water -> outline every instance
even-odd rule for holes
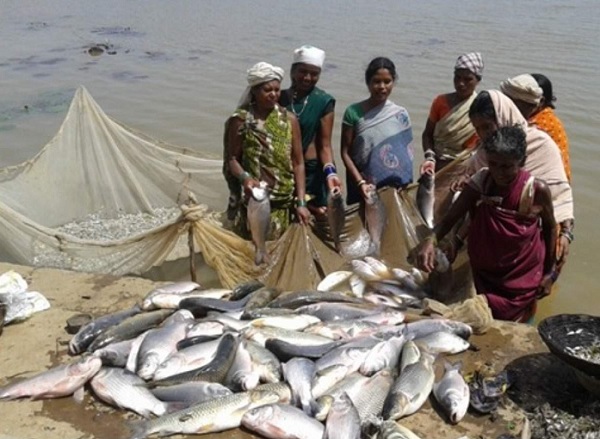
[[[597,25],[600,14],[595,0],[510,0],[499,2],[433,0],[419,3],[399,0],[366,1],[346,0],[283,2],[228,0],[197,0],[126,2],[111,0],[93,2],[3,0],[0,10],[0,167],[18,163],[36,154],[57,132],[77,85],[84,85],[109,115],[129,126],[170,143],[196,148],[216,157],[220,155],[223,122],[232,111],[245,86],[245,70],[262,59],[288,69],[293,48],[309,43],[327,50],[327,59],[320,85],[337,98],[334,144],[338,149],[341,116],[346,105],[368,96],[363,78],[366,65],[374,56],[389,56],[396,64],[400,75],[392,98],[409,110],[417,139],[422,132],[433,96],[452,90],[452,67],[459,53],[478,50],[484,55],[485,69],[481,89],[496,87],[501,79],[525,72],[542,72],[552,79],[558,99],[557,110],[570,136],[576,208],[576,240],[556,295],[542,302],[540,316],[561,312],[600,313],[595,256],[598,243],[594,218],[600,199],[595,176],[600,163],[595,107],[600,98],[600,54]],[[107,44],[117,53],[93,57],[86,51],[94,44]]]

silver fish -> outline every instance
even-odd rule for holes
[[[281,365],[279,360],[271,351],[252,341],[248,340],[245,345],[251,357],[253,368],[258,374],[260,381],[264,383],[275,383],[281,381]]]
[[[231,388],[235,390],[253,390],[259,383],[259,375],[257,371],[253,369],[253,362],[243,340],[238,346],[235,357],[225,379],[225,383]]]
[[[134,340],[124,340],[126,341],[117,342],[109,345],[94,352],[93,355],[97,356],[102,359],[103,366],[121,367],[125,367],[133,344]]]
[[[396,420],[402,417],[415,413],[423,404],[427,399],[431,392],[435,376],[432,366],[433,360],[433,356],[426,353],[422,352],[421,357],[417,362],[406,366],[394,383],[392,389],[386,398],[383,410],[383,415],[384,419]]]
[[[327,204],[327,209],[328,221],[331,235],[333,239],[335,248],[338,253],[341,249],[340,242],[345,222],[345,210],[343,196],[340,188],[336,187],[328,193]]]
[[[452,364],[445,361],[445,373],[441,380],[433,385],[433,392],[435,397],[443,408],[453,424],[460,422],[465,415],[469,406],[470,394],[470,390],[464,379],[460,373],[461,363]]]
[[[222,396],[230,395],[234,392],[221,384],[217,383],[199,382],[189,382],[171,386],[157,387],[150,390],[159,400],[167,402],[177,402],[186,403],[190,405],[206,402]]]
[[[359,370],[362,373],[366,375],[371,375],[383,369],[387,368],[392,370],[396,369],[404,343],[405,344],[406,340],[404,336],[400,335],[381,342],[374,346],[369,352]]]
[[[323,439],[361,439],[361,424],[358,411],[351,400],[345,392],[335,399],[328,415]]]
[[[423,173],[418,181],[419,185],[417,190],[416,199],[417,207],[424,221],[428,228],[433,229],[434,225],[435,180],[435,176],[431,173]]]
[[[267,186],[265,182],[260,182],[260,186],[252,189],[252,195],[249,199],[247,207],[247,215],[248,227],[251,233],[252,239],[255,246],[255,264],[260,265],[267,262],[269,258],[266,247],[266,243],[270,225],[270,216],[271,210],[269,196]]]
[[[290,360],[286,363],[282,364],[283,375],[292,390],[292,401],[296,406],[301,407],[304,412],[308,415],[312,415],[311,403],[313,399],[311,385],[316,372],[315,363],[308,359],[299,357]]]
[[[340,364],[336,364],[316,372],[316,373],[311,386],[313,398],[318,398],[348,375],[351,372],[347,366]]]
[[[400,367],[400,374],[408,365],[416,363],[421,357],[421,352],[417,345],[411,340],[405,343],[402,349]]]
[[[423,337],[432,333],[441,331],[453,333],[467,340],[472,334],[472,328],[468,325],[462,322],[445,319],[424,319],[406,324],[405,329],[406,335],[413,339]]]
[[[102,365],[102,360],[96,356],[89,355],[71,363],[58,366],[15,383],[10,384],[4,387],[0,388],[0,399],[11,400],[26,397],[28,397],[34,400],[43,399],[57,398],[70,395],[81,389],[85,383],[99,371]]]
[[[184,321],[180,322],[175,322],[159,328],[151,330],[144,339],[139,349],[136,372],[140,377],[147,380],[152,378],[160,364],[168,358],[173,353],[177,351],[176,346],[179,341],[186,337],[189,321]]]
[[[215,355],[222,338],[220,338],[206,342],[193,345],[173,353],[160,364],[154,373],[153,379],[158,380],[164,379],[175,375],[193,370],[206,365],[213,359]]]
[[[153,289],[148,293],[146,295],[142,301],[141,309],[146,310],[155,309],[152,304],[154,297],[160,295],[182,295],[201,288],[201,286],[195,282],[183,281],[181,282],[177,282],[165,284]]]
[[[331,343],[331,339],[313,334],[277,328],[263,327],[265,328],[249,328],[244,333],[245,337],[254,341],[264,347],[266,340],[272,338],[281,340],[301,346],[308,346],[323,345]]]
[[[438,331],[416,339],[414,339],[415,344],[429,352],[435,354],[445,353],[446,354],[457,354],[465,351],[470,347],[470,343],[462,338],[452,333],[442,331]]]
[[[128,318],[141,312],[140,308],[136,306],[132,308],[103,316],[94,320],[82,327],[80,329],[71,339],[69,345],[69,354],[74,355],[79,354],[85,351],[92,342],[101,334],[111,327],[115,326]]]
[[[125,369],[131,372],[135,373],[137,366],[137,361],[139,350],[144,339],[148,335],[149,330],[139,335],[133,339],[128,357],[126,362]]]
[[[382,237],[386,222],[386,214],[384,205],[380,198],[374,185],[369,185],[365,202],[365,214],[366,226],[372,241],[374,248],[374,254],[378,255],[380,251]]]
[[[314,324],[320,323],[320,319],[314,316],[303,314],[293,314],[295,315],[276,316],[266,317],[255,319],[250,322],[250,325],[256,327],[271,327],[301,331]]]
[[[353,274],[351,271],[336,271],[331,273],[330,273],[323,279],[320,282],[317,286],[317,291],[331,291],[342,284],[348,281]]]
[[[279,396],[271,391],[256,390],[223,396],[204,403],[197,404],[189,408],[161,416],[161,417],[132,425],[133,433],[130,439],[143,439],[152,434],[163,436],[174,434],[200,434],[218,432],[235,428],[240,426],[242,417],[247,410],[264,405],[279,402]]]
[[[300,410],[292,406],[280,404],[272,404],[252,409],[245,413],[242,419],[242,425],[250,430],[258,433],[264,437],[274,439],[314,439],[323,437],[324,427],[320,422],[310,417]]]
[[[380,312],[384,311],[384,308],[373,304],[365,303],[361,304],[337,303],[317,303],[310,305],[306,305],[296,309],[297,313],[309,314],[317,317],[323,321],[330,321],[351,319],[356,318],[360,318],[380,313]]]
[[[161,401],[144,386],[145,382],[141,378],[129,371],[119,368],[103,368],[91,379],[90,384],[95,393],[100,399],[109,404],[117,407],[133,411],[148,419],[152,413],[157,416],[165,414],[168,408],[168,404]]]
[[[394,421],[384,421],[381,425],[377,439],[422,439],[406,427],[399,424]]]
[[[353,391],[351,390],[348,394],[358,411],[362,426],[368,425],[372,419],[380,417],[387,396],[393,383],[393,378],[390,369],[385,369],[378,372],[368,379],[366,383]]]
[[[353,271],[357,275],[364,280],[369,282],[378,281],[382,279],[382,277],[374,271],[372,267],[367,263],[361,260],[352,260],[351,263]]]

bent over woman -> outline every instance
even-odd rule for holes
[[[546,183],[535,178],[524,168],[527,145],[525,132],[518,126],[501,127],[483,140],[483,148],[486,153],[488,167],[480,169],[467,184],[444,218],[434,229],[434,233],[419,245],[417,259],[419,267],[430,273],[435,267],[435,244],[447,234],[458,220],[469,211],[471,219],[468,238],[468,252],[477,294],[485,295],[495,319],[527,322],[535,312],[537,299],[548,295],[555,276],[555,253],[556,231],[551,193]]]

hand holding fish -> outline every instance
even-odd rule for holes
[[[332,175],[328,177],[326,181],[327,181],[328,190],[331,192],[333,189],[338,188],[341,190],[342,185],[340,180],[339,177],[335,176],[336,175]]]
[[[296,209],[296,214],[298,219],[301,224],[305,225],[309,224],[310,218],[311,217],[310,212],[307,207],[301,206],[297,206]]]
[[[428,273],[433,271],[435,267],[435,239],[433,234],[431,237],[426,238],[419,244],[415,250],[416,254],[416,267]]]
[[[435,162],[431,160],[425,160],[420,166],[420,175],[423,175],[427,173],[431,175],[435,174]]]
[[[247,198],[251,197],[252,195],[252,189],[256,187],[259,187],[260,185],[259,181],[251,177],[247,177],[243,182],[243,186],[244,192]]]

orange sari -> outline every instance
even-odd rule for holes
[[[569,182],[571,182],[571,171],[569,153],[569,142],[563,125],[551,107],[545,107],[545,108],[531,117],[529,122],[536,125],[540,129],[546,132],[555,142],[559,148],[567,177]]]

